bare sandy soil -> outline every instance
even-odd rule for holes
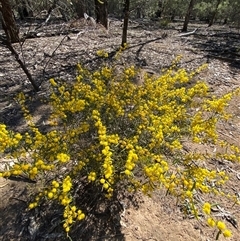
[[[24,60],[34,79],[41,84],[41,89],[38,93],[34,93],[25,75],[11,54],[4,46],[0,44],[0,121],[17,130],[24,130],[24,121],[19,107],[14,103],[13,98],[18,92],[23,91],[33,98],[31,110],[38,125],[43,126],[47,117],[48,107],[41,103],[38,99],[48,97],[49,77],[62,78],[69,82],[75,77],[75,67],[78,62],[89,68],[96,68],[106,62],[112,62],[111,58],[105,59],[99,58],[96,54],[96,50],[103,49],[113,54],[121,42],[121,21],[113,20],[108,33],[103,29],[85,25],[81,22],[74,22],[67,24],[61,22],[42,27],[34,38],[27,39],[21,47],[17,44],[14,46]],[[181,23],[174,23],[165,28],[161,28],[157,22],[132,21],[130,25],[128,35],[129,49],[123,52],[120,59],[114,63],[120,66],[133,64],[139,66],[149,73],[160,73],[161,69],[170,66],[173,59],[179,55],[184,56],[178,65],[191,70],[204,63],[208,63],[208,68],[199,74],[199,79],[204,80],[210,85],[212,91],[217,95],[223,94],[240,86],[240,37],[239,30],[221,26],[213,26],[207,29],[207,25],[193,23],[189,24],[189,31],[199,28],[194,35],[180,36]],[[76,227],[71,235],[72,240],[120,240],[133,241],[137,240],[148,241],[206,241],[215,240],[216,233],[201,220],[197,220],[184,216],[173,197],[166,196],[164,191],[159,191],[153,194],[152,198],[138,194],[133,198],[132,196],[118,197],[112,202],[101,204],[101,197],[94,196],[94,190],[90,190],[88,194],[93,196],[100,202],[94,206],[95,210],[82,224]],[[30,194],[34,193],[37,184],[20,179],[7,179],[0,178],[0,240],[68,240],[61,230],[61,213],[56,206],[50,214],[39,208],[30,212],[26,211]],[[240,145],[240,97],[236,97],[229,108],[234,117],[229,124],[219,124],[220,134],[233,143]],[[216,216],[223,217],[233,232],[233,237],[228,240],[235,241],[240,240],[240,234],[237,225],[240,219],[240,208],[224,201],[220,204],[222,209],[216,211]],[[227,187],[240,195],[240,163],[217,163],[209,163],[217,169],[226,170],[231,178]],[[34,30],[34,25],[22,24],[22,32]],[[0,168],[4,167],[6,160],[0,159]],[[221,236],[218,240],[224,240]]]

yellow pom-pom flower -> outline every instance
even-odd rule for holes
[[[204,202],[203,208],[203,212],[208,215],[211,213],[211,204],[207,202],[205,204]]]
[[[217,224],[217,228],[222,231],[226,229],[226,226],[224,222],[220,221],[218,221]]]
[[[227,238],[232,236],[232,232],[229,230],[227,229],[223,231],[224,238],[225,236]]]

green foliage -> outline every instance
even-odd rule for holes
[[[131,0],[130,3],[130,18],[148,18],[155,17],[157,12],[160,11],[161,13],[161,17],[166,18],[173,19],[174,17],[178,17],[182,18],[185,16],[189,2],[188,0],[151,0],[147,1],[141,0]],[[61,1],[56,1],[56,5],[54,15],[57,16],[63,16],[67,21],[77,16],[76,12],[78,7],[75,6],[78,4],[83,4],[86,12],[93,15],[94,11],[95,5],[93,0],[79,1],[63,0],[59,0]],[[218,20],[226,20],[237,23],[239,22],[239,14],[240,2],[236,0],[222,0],[218,8],[218,12],[217,17]],[[199,19],[206,20],[210,18],[216,6],[217,0],[196,0],[193,15]],[[46,17],[47,12],[53,4],[53,2],[48,0],[44,0],[36,1],[30,0],[26,2],[27,9],[36,17]],[[123,10],[124,6],[123,1],[113,0],[108,2],[108,13],[115,17],[123,17]],[[14,12],[17,14],[19,6],[21,6],[22,2],[18,0],[11,0]]]
[[[167,27],[170,23],[170,19],[164,18],[162,19],[160,19],[159,22],[159,26],[162,27]]]
[[[198,3],[197,3],[194,8],[195,11],[197,11],[197,15],[200,20],[209,20],[211,17],[211,15],[214,9],[214,2],[210,1],[202,1]]]
[[[218,7],[217,14],[217,19],[220,20],[225,20],[225,19],[231,22],[233,22],[238,21],[239,17],[239,12],[238,10],[240,6],[240,2],[239,1],[231,0],[222,0],[219,5]],[[205,0],[204,1],[200,1],[195,4],[194,10],[196,13],[197,17],[201,20],[209,20],[211,17],[216,7],[217,1]]]
[[[234,194],[224,193],[222,188],[228,179],[227,172],[212,169],[205,164],[210,159],[223,159],[233,161],[240,161],[240,151],[238,147],[225,142],[218,136],[216,127],[219,120],[223,121],[229,118],[226,108],[233,95],[237,94],[239,90],[233,92],[217,98],[209,94],[207,85],[203,82],[197,82],[193,84],[194,77],[204,66],[189,74],[185,69],[176,69],[177,59],[170,69],[163,71],[162,76],[144,76],[144,82],[140,87],[134,84],[138,75],[139,70],[133,66],[127,67],[120,73],[110,66],[105,66],[96,71],[90,71],[78,65],[78,74],[74,83],[68,84],[62,81],[51,79],[51,95],[49,103],[52,107],[52,113],[49,119],[50,128],[45,134],[36,127],[30,114],[25,105],[25,97],[22,93],[18,97],[19,103],[22,107],[29,129],[23,133],[15,133],[7,129],[6,125],[0,124],[0,152],[7,158],[14,158],[16,163],[0,174],[4,178],[14,175],[27,175],[30,179],[41,180],[41,188],[29,205],[29,209],[35,208],[43,202],[54,201],[64,206],[63,219],[63,226],[67,234],[75,221],[84,219],[85,215],[76,201],[75,187],[88,182],[97,187],[110,199],[114,193],[121,190],[130,191],[138,190],[150,195],[155,189],[162,188],[170,195],[175,196],[182,203],[188,203],[188,211],[197,217],[203,211],[209,225],[217,228],[226,237],[232,234],[222,223],[211,216],[211,204],[202,204],[194,197],[203,193],[216,193],[237,203],[237,198]],[[184,145],[186,141],[195,145],[212,144],[219,147],[219,151],[213,153],[209,152],[192,150],[188,152],[184,151]],[[225,152],[220,152],[220,146],[228,147]],[[98,53],[103,56],[106,54],[102,51]]]
[[[187,8],[189,4],[189,1],[187,0],[180,1],[178,0],[171,0],[169,1],[163,1],[163,15],[166,16],[176,16],[180,17],[185,16]]]

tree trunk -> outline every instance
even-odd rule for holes
[[[7,39],[8,42],[11,43],[19,42],[19,29],[16,24],[10,2],[9,0],[0,0],[0,5],[1,3],[0,9],[2,16],[1,20],[3,29],[4,29]]]
[[[192,11],[195,1],[196,0],[190,0],[190,2],[185,16],[185,20],[183,25],[182,32],[187,32],[188,25],[190,18],[190,14],[191,16]]]
[[[123,9],[124,15],[123,31],[122,34],[122,42],[121,46],[124,47],[124,46],[127,42],[127,31],[128,27],[129,13],[130,0],[125,0],[124,5],[124,11]]]
[[[209,27],[212,26],[213,23],[216,17],[218,10],[218,8],[221,2],[221,0],[218,0],[216,5],[215,8],[215,9],[210,19],[208,27],[209,25]]]
[[[33,87],[37,92],[39,88],[40,87],[36,84],[27,68],[24,63],[20,58],[18,53],[16,51],[12,45],[12,43],[20,42],[19,41],[19,30],[16,24],[12,10],[9,0],[0,0],[0,11],[2,16],[1,17],[2,26],[5,32],[7,41],[6,39],[5,44],[8,49],[9,49],[14,56],[16,60],[19,64],[27,76]]]
[[[84,18],[84,13],[86,13],[86,9],[85,2],[84,0],[75,0],[73,1],[72,1],[75,11],[79,19],[80,18]]]
[[[96,22],[102,24],[107,30],[108,28],[108,10],[107,8],[108,4],[107,0],[95,0],[95,10],[96,18]]]

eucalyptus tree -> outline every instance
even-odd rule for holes
[[[108,0],[95,0],[95,8],[96,22],[102,24],[107,30],[108,28]]]
[[[188,25],[190,18],[191,14],[193,10],[194,5],[196,0],[190,0],[186,13],[184,22],[182,30],[182,32],[186,32],[188,27]]]

